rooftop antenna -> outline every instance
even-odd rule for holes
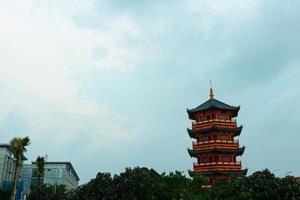
[[[210,96],[209,94],[210,99],[214,99],[214,94],[212,86],[212,82],[210,79]]]

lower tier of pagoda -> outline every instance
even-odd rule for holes
[[[219,170],[217,171],[224,170],[240,170],[242,166],[240,161],[236,161],[238,162],[218,162],[200,163],[194,163],[194,164],[193,168],[195,172],[204,172],[210,170]]]

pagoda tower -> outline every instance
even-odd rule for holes
[[[239,146],[239,141],[234,137],[239,136],[242,130],[242,126],[237,126],[236,118],[241,107],[231,106],[215,99],[212,87],[210,90],[210,98],[205,102],[199,106],[193,109],[187,109],[188,116],[192,121],[192,129],[187,129],[189,136],[194,139],[192,149],[188,149],[189,155],[197,159],[193,166],[193,170],[188,171],[191,177],[196,173],[203,175],[209,178],[209,186],[214,185],[216,180],[228,180],[230,177],[235,176],[246,175],[247,169],[242,170],[241,161],[237,161],[237,156],[241,156],[246,148]]]

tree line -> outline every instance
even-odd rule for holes
[[[142,167],[137,167],[133,168],[126,168],[124,172],[114,175],[107,173],[99,172],[96,176],[88,182],[80,186],[76,190],[67,191],[64,185],[41,185],[42,189],[34,189],[27,199],[32,200],[122,200],[296,200],[300,199],[300,182],[295,177],[289,176],[282,178],[277,177],[268,170],[258,171],[249,176],[236,177],[227,182],[217,182],[215,186],[211,188],[202,188],[201,185],[206,184],[208,180],[202,176],[195,176],[192,178],[187,177],[184,173],[178,171],[159,174],[155,170]]]
[[[68,191],[64,185],[47,185],[43,184],[45,160],[42,156],[36,159],[37,164],[37,168],[34,173],[37,178],[37,186],[33,188],[27,199],[30,200],[219,200],[217,199],[227,200],[300,200],[300,180],[292,176],[288,176],[281,178],[276,176],[268,170],[258,171],[249,176],[234,177],[229,181],[224,182],[222,181],[217,182],[215,186],[211,188],[203,188],[200,186],[208,183],[207,178],[197,175],[192,178],[188,177],[182,172],[178,171],[159,174],[154,170],[143,167],[127,168],[122,173],[113,175],[107,172],[99,172],[93,179],[74,190]],[[27,150],[26,147],[31,143],[28,137],[22,138],[14,138],[10,143],[16,163],[13,180],[13,187],[6,191],[0,188],[0,200],[14,200],[16,195],[16,187],[22,163],[25,157],[24,154]]]
[[[211,188],[201,188],[200,186],[209,182],[204,176],[195,176],[192,178],[186,177],[183,173],[178,171],[159,174],[152,169],[136,167],[137,168],[126,168],[124,172],[113,176],[109,173],[98,173],[96,177],[85,184],[79,187],[70,194],[69,200],[218,200],[216,199],[225,200],[295,200],[300,199],[300,181],[290,175],[283,178],[277,177],[268,170],[258,171],[249,176],[237,177],[225,182],[217,182],[215,186]]]

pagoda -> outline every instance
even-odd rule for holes
[[[211,87],[210,92],[210,98],[205,102],[199,106],[193,109],[187,109],[188,116],[192,121],[192,129],[187,129],[189,136],[194,139],[192,149],[188,149],[189,155],[197,159],[193,166],[193,170],[188,171],[191,177],[196,173],[203,175],[209,178],[209,182],[208,187],[214,185],[217,180],[228,180],[230,177],[235,176],[246,175],[247,169],[242,169],[241,161],[237,161],[237,156],[241,156],[246,148],[244,147],[239,147],[239,141],[234,138],[240,135],[243,127],[241,126],[237,126],[236,119],[241,106],[231,106],[220,101],[214,98],[214,93]]]

